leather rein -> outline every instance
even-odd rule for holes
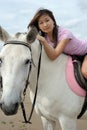
[[[24,105],[23,101],[20,102],[22,103],[20,103],[23,115],[24,119],[24,123],[28,123],[31,124],[31,120],[35,105],[36,101],[38,87],[38,83],[40,71],[41,59],[42,50],[42,46],[40,42],[39,41],[41,49],[38,63],[38,67],[37,76],[37,80],[36,84],[35,93],[32,105],[31,111],[28,119],[27,119]],[[32,54],[31,46],[27,45],[27,43],[26,42],[18,41],[7,41],[4,45],[4,46],[10,44],[14,45],[12,44],[17,45],[22,45],[28,47],[30,52],[31,52],[31,56],[33,55]],[[25,86],[25,87],[23,92],[24,98],[26,94],[26,90],[30,82],[29,81],[29,77],[31,72],[32,66],[32,60],[33,62],[32,58],[32,56],[31,58],[29,69],[28,75]]]

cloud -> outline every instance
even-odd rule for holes
[[[78,4],[77,2],[78,6],[82,12],[87,11],[87,1],[85,0],[78,0]]]
[[[79,24],[84,20],[76,18],[75,19],[71,19],[66,22],[65,25],[65,26],[70,27],[75,26]]]
[[[4,13],[0,14],[0,16],[1,22],[2,20],[6,21],[9,21],[13,19],[15,19],[16,15],[15,13]]]

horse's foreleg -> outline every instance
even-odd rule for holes
[[[55,130],[56,124],[56,122],[54,121],[48,120],[42,116],[41,117],[42,121],[44,130]]]
[[[59,119],[59,120],[62,130],[77,130],[76,121],[77,120],[69,117],[64,116],[60,116]]]

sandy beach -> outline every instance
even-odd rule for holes
[[[18,113],[16,115],[12,116],[8,116],[4,115],[4,114],[0,109],[0,130],[43,130],[42,123],[39,116],[34,112],[31,120],[32,122],[32,124],[27,124],[23,123],[24,119],[23,118],[21,107],[19,107]],[[82,120],[78,120],[77,123],[77,130],[87,130],[87,121],[85,120],[86,121]],[[31,107],[31,103],[29,99],[29,95],[28,94],[30,93],[28,93],[25,98],[25,105],[27,116],[29,116],[30,111]],[[57,121],[56,130],[61,130],[59,123],[59,121],[58,123]]]

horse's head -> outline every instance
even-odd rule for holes
[[[16,113],[18,109],[18,107],[21,101],[21,96],[27,83],[25,82],[28,80],[29,76],[30,66],[32,59],[31,51],[30,47],[29,42],[31,43],[32,42],[36,39],[36,35],[35,30],[30,30],[29,33],[18,33],[13,36],[9,35],[10,34],[1,27],[0,28],[0,41],[1,39],[4,43],[4,45],[0,53],[0,75],[2,78],[2,86],[3,90],[1,99],[0,104],[1,108],[6,115],[11,115]]]

